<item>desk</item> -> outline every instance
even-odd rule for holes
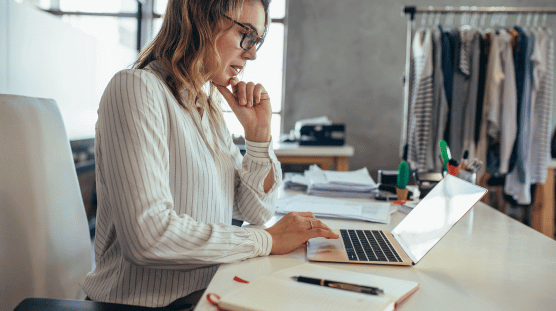
[[[554,238],[555,230],[555,183],[554,178],[555,180],[556,159],[552,159],[548,165],[546,180],[544,184],[537,185],[535,193],[535,199],[532,206],[531,219],[531,227],[536,230],[546,235],[551,238]]]
[[[349,171],[349,157],[353,156],[354,152],[354,148],[348,145],[340,146],[300,146],[296,143],[275,143],[273,146],[275,154],[280,162],[284,164],[317,164],[322,169],[328,170],[331,165],[334,165],[337,171]]]
[[[415,267],[398,267],[351,264],[313,263],[336,268],[420,282],[420,287],[398,310],[553,310],[556,305],[556,296],[554,290],[556,275],[556,242],[483,203],[479,202]],[[301,248],[289,254],[256,258],[232,264],[225,264],[220,267],[205,293],[223,294],[243,285],[233,281],[235,275],[249,281],[258,276],[267,275],[282,269],[306,263],[306,248]],[[406,215],[394,212],[391,223],[387,225],[359,221],[323,220],[332,228],[340,228],[357,229],[362,228],[393,229]],[[216,310],[203,297],[195,311]],[[280,216],[276,216],[265,225],[270,226],[278,220]]]

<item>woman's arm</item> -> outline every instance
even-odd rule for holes
[[[172,151],[168,146],[170,128],[167,101],[163,94],[162,83],[155,75],[142,70],[127,70],[117,74],[109,84],[99,106],[98,137],[98,159],[100,187],[105,189],[102,193],[103,206],[111,210],[110,222],[114,224],[113,228],[98,228],[98,230],[114,230],[114,233],[104,232],[105,236],[116,239],[121,246],[125,258],[135,264],[163,268],[191,269],[203,265],[237,261],[269,253],[271,248],[269,234],[260,230],[240,228],[226,224],[209,224],[197,221],[188,215],[176,213],[169,180],[171,167],[169,158]],[[191,206],[190,209],[199,211],[204,208]],[[198,174],[190,171],[185,174]]]

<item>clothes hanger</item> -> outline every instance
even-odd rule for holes
[[[428,24],[429,26],[433,26],[434,24],[434,20],[435,16],[434,12],[430,12],[429,15]],[[429,9],[432,9],[432,7],[429,7]]]
[[[501,13],[500,22],[500,26],[504,28],[506,27],[507,13],[503,13],[502,15]]]
[[[487,15],[488,14],[484,13],[483,12],[482,17],[480,22],[480,26],[483,28],[485,26]]]
[[[441,13],[439,12],[437,12],[435,20],[435,26],[439,25],[440,23]]]
[[[519,12],[516,20],[516,25],[520,26],[521,24],[522,14],[523,13]]]

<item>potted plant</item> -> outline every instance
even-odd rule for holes
[[[399,165],[398,169],[397,182],[397,186],[396,191],[398,200],[401,201],[407,200],[408,193],[408,189],[406,189],[407,183],[408,185],[409,175],[409,168],[407,162],[403,161]]]

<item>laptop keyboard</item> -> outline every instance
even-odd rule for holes
[[[402,260],[386,237],[382,231],[376,230],[340,230],[341,235],[350,261],[373,261],[396,262],[401,262]]]

